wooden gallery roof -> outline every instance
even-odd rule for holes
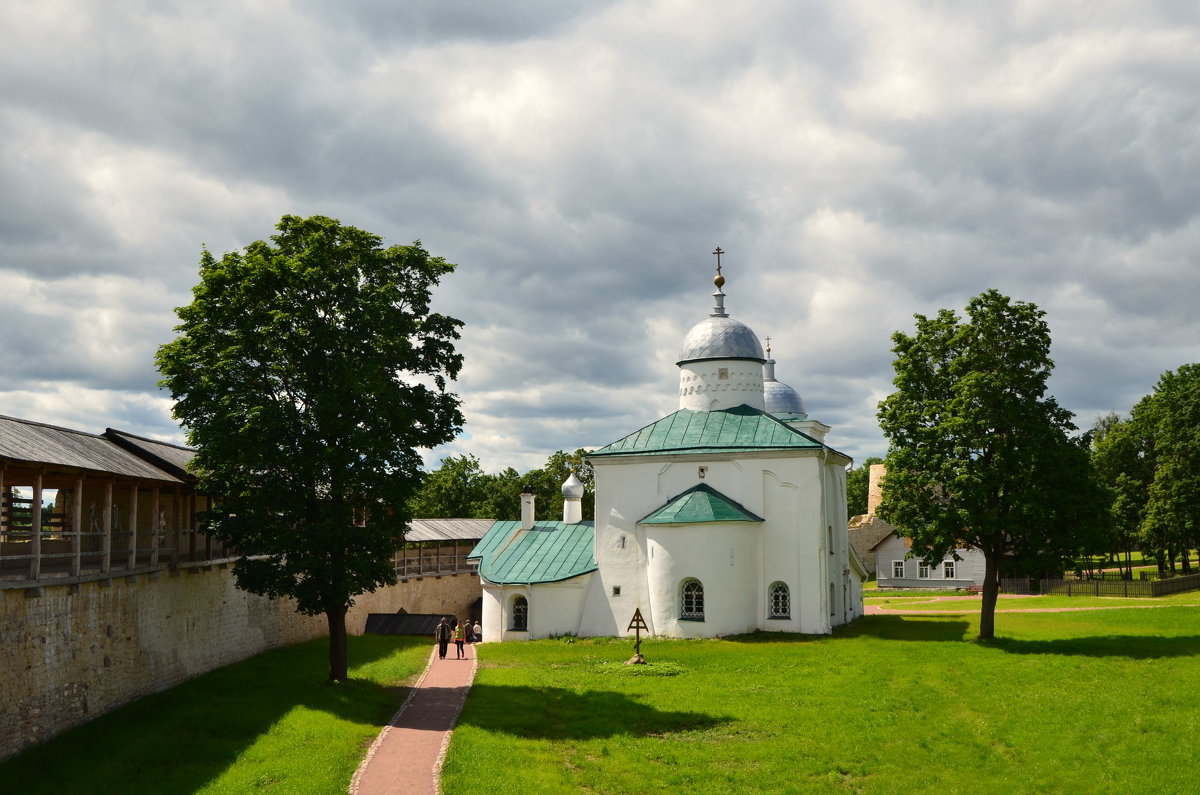
[[[191,449],[149,439],[110,429],[99,435],[0,415],[0,465],[16,469],[43,469],[49,474],[78,474],[84,472],[172,484],[190,483],[193,479],[186,471],[187,462],[196,454]]]

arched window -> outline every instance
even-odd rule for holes
[[[528,604],[527,599],[523,596],[518,595],[513,598],[511,609],[511,629],[517,631],[527,631],[528,627]]]
[[[702,583],[694,578],[688,578],[681,583],[680,618],[687,620],[704,620],[704,596]]]
[[[786,619],[790,618],[790,592],[788,586],[782,582],[775,582],[770,586],[769,593],[769,617],[776,619]]]

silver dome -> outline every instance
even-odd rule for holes
[[[765,411],[770,414],[775,415],[789,414],[807,416],[807,414],[799,394],[792,387],[772,379],[764,381],[764,395]]]
[[[681,365],[693,361],[717,359],[736,359],[757,361],[761,363],[765,361],[764,351],[755,333],[743,323],[728,317],[710,316],[693,327],[686,336],[682,346],[677,364]]]
[[[562,484],[561,491],[564,498],[573,498],[578,499],[583,497],[585,489],[584,485],[579,479],[573,470],[566,481]]]

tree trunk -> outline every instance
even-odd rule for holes
[[[995,612],[999,589],[997,561],[992,553],[985,552],[985,576],[983,586],[979,639],[994,639]]]
[[[347,608],[343,607],[326,612],[329,631],[329,681],[345,682],[348,678],[347,637],[345,623]]]

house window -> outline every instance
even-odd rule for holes
[[[704,596],[702,583],[695,579],[685,579],[681,585],[681,605],[680,618],[686,620],[704,620]]]
[[[956,575],[955,570],[955,561],[948,560],[943,562],[943,577],[946,579],[955,579]]]
[[[892,562],[892,574],[893,578],[902,578],[905,576],[904,565],[904,560],[897,560]]]
[[[930,567],[928,563],[921,561],[918,567],[918,577],[922,579],[927,579],[930,575]]]
[[[775,619],[786,619],[790,618],[790,592],[787,585],[781,582],[775,582],[770,587],[769,593],[770,607],[769,617]]]
[[[518,595],[513,600],[511,610],[511,629],[517,631],[527,631],[528,627],[528,604],[527,599],[523,596]]]

